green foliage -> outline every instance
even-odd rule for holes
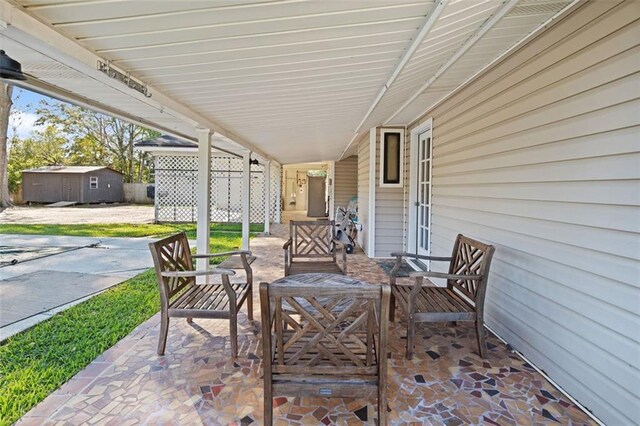
[[[87,136],[83,137],[79,137],[72,141],[69,147],[67,155],[67,165],[99,165],[103,164],[103,160],[106,156],[106,152],[105,147],[96,140]]]
[[[10,142],[9,151],[8,175],[9,189],[12,193],[21,182],[23,170],[44,166],[61,165],[66,164],[67,145],[67,141],[58,131],[54,126],[48,126],[44,130],[33,132],[32,137],[22,140],[14,137]]]
[[[134,150],[134,144],[141,140],[158,137],[159,133],[128,122],[77,106],[60,102],[42,102],[35,112],[40,116],[36,123],[41,124],[46,123],[54,125],[72,141],[67,159],[68,164],[87,165],[103,165],[108,166],[124,174],[125,182],[139,182],[148,181],[150,172],[151,160],[149,153]]]
[[[84,368],[95,358],[128,334],[136,327],[159,310],[159,298],[153,270],[149,270],[120,284],[33,327],[8,339],[0,345],[0,426],[12,424],[55,390]],[[131,226],[142,234],[149,235],[158,232],[175,232],[185,224],[175,225],[152,225],[148,228],[131,225],[84,225],[83,235],[102,236],[106,233],[117,234]],[[228,251],[240,246],[240,234],[236,231],[212,232],[210,243],[211,252]],[[44,225],[48,231],[69,230],[61,225]],[[29,226],[35,227],[34,231],[43,230],[36,225],[23,225],[21,230],[24,234]],[[93,231],[89,230],[93,226],[97,228]],[[195,229],[187,229],[191,234]]]
[[[0,347],[0,424],[11,424],[87,365],[95,358],[129,333],[138,325],[150,317],[159,310],[159,299],[154,276],[152,271],[148,271],[81,304],[77,305],[26,331],[8,339]]]

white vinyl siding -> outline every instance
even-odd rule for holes
[[[369,255],[368,250],[368,240],[367,236],[369,232],[368,226],[369,202],[370,197],[369,192],[370,155],[369,152],[369,136],[368,134],[358,143],[358,153],[357,157],[358,161],[357,182],[358,208],[358,220],[362,227],[361,231],[358,232],[358,243],[365,252]]]
[[[432,255],[449,255],[455,235],[460,232],[497,246],[488,287],[485,319],[487,324],[608,425],[637,424],[640,404],[640,2],[590,2],[581,7],[420,119],[433,118],[433,180]]]
[[[378,183],[380,182],[381,166],[380,155],[381,157],[381,129],[377,128],[376,134],[375,191],[375,230],[376,234],[375,245],[375,253],[371,257],[389,257],[391,252],[403,250],[404,242],[404,224],[403,219],[405,206],[404,202],[405,192],[404,184],[402,187],[381,187]],[[405,159],[403,150],[401,160],[404,164]],[[404,131],[403,127],[396,130]]]
[[[340,207],[346,208],[352,198],[358,194],[358,157],[354,155],[347,158],[341,161],[335,162],[334,175],[334,202],[335,208]]]

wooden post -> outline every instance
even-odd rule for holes
[[[210,198],[211,176],[211,133],[210,129],[204,128],[197,128],[196,131],[198,138],[198,159],[197,192],[197,241],[196,245],[198,254],[205,254],[209,252],[210,224]],[[197,259],[197,270],[207,269],[208,263],[208,259]],[[198,277],[198,283],[205,283],[205,277]]]

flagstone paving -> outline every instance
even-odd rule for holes
[[[162,357],[155,355],[160,318],[154,316],[109,350],[21,419],[20,425],[79,424],[83,423],[112,425],[155,424],[257,425],[263,423],[260,323],[248,321],[244,310],[239,321],[239,357],[231,360],[227,320],[195,320],[191,325],[183,320],[173,320],[170,326],[166,355]],[[488,358],[484,361],[476,354],[475,335],[472,327],[427,324],[417,327],[415,357],[410,362],[404,358],[405,332],[403,323],[396,322],[390,330],[389,373],[389,416],[391,424],[428,424],[453,426],[465,424],[514,425],[545,424],[594,424],[590,418],[494,336],[488,335]],[[275,421],[276,425],[323,424],[348,425],[370,423],[376,418],[375,401],[350,398],[294,398],[282,396],[273,399]],[[252,239],[252,249],[259,259],[253,264],[256,283],[274,280],[282,275],[282,239],[277,237]],[[362,254],[349,255],[349,274],[373,283],[386,282],[386,277],[377,264]],[[275,234],[282,236],[282,227],[276,227]]]

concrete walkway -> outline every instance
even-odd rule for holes
[[[41,321],[112,286],[122,282],[152,267],[152,261],[147,244],[154,239],[146,238],[107,238],[29,235],[6,235],[0,235],[0,322],[0,341]],[[13,259],[19,260],[14,264],[10,264]]]

